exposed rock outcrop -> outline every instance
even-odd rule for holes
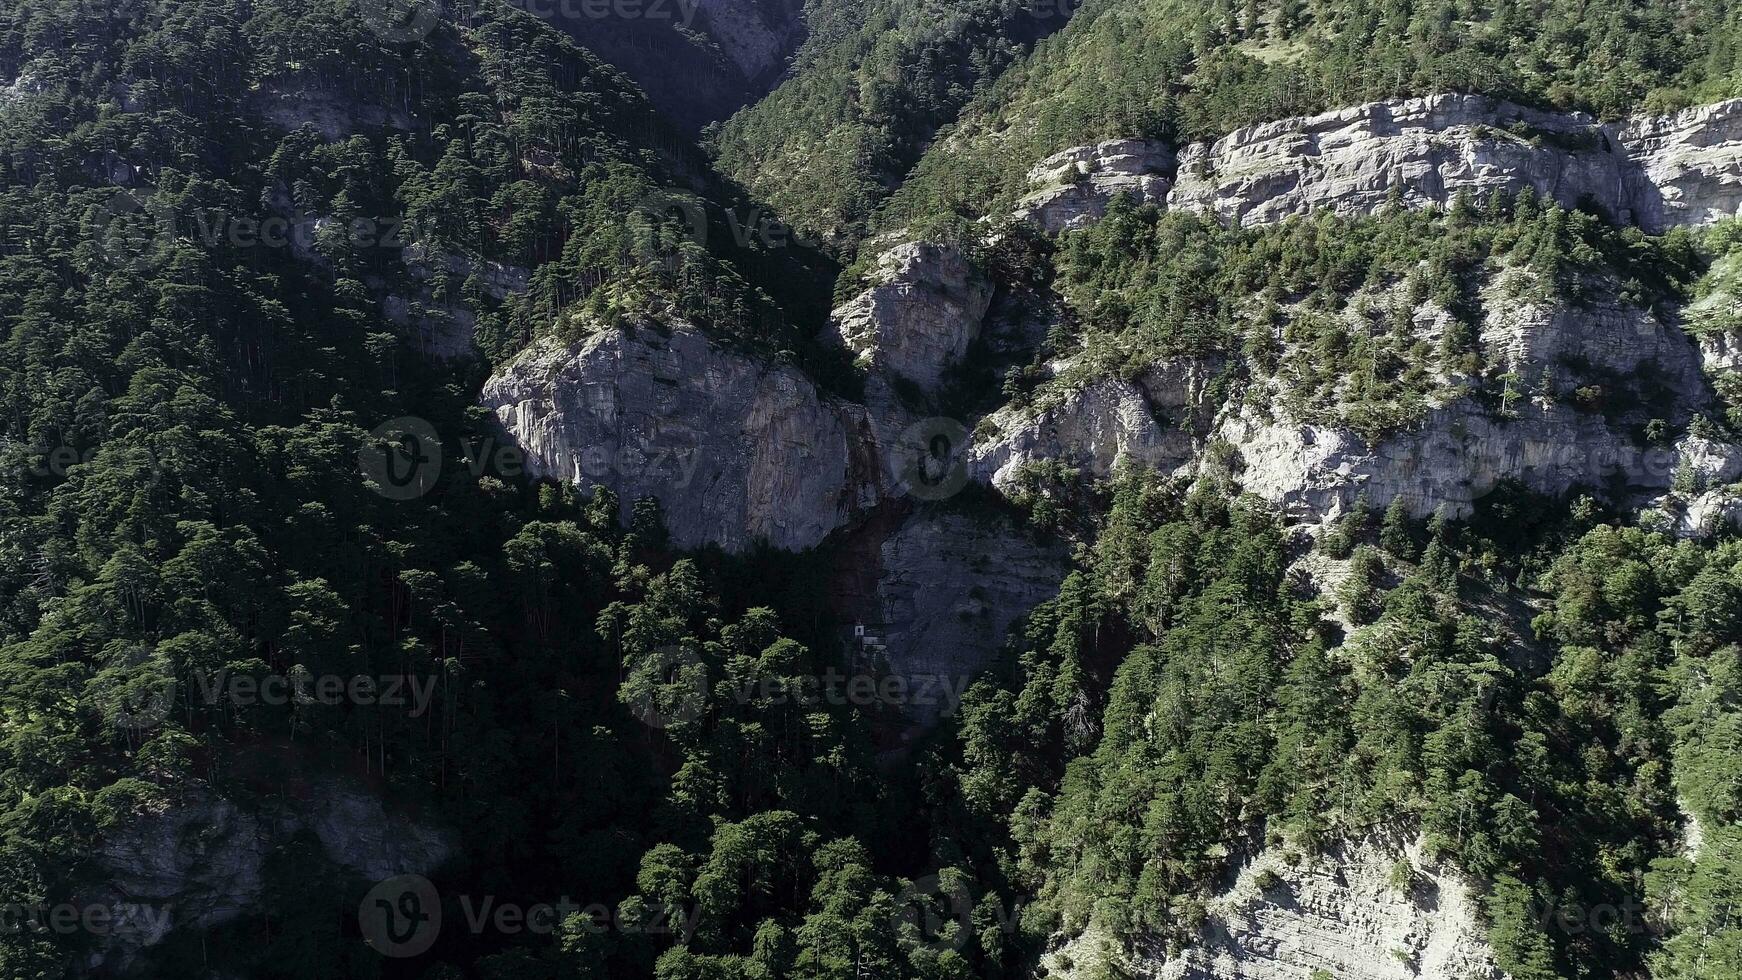
[[[1373,214],[1394,200],[1405,206],[1448,205],[1463,191],[1479,201],[1496,190],[1512,194],[1528,189],[1563,206],[1594,205],[1614,219],[1656,233],[1675,227],[1704,225],[1742,212],[1742,100],[1732,100],[1664,116],[1642,116],[1607,126],[1584,114],[1544,112],[1484,96],[1443,94],[1370,103],[1239,128],[1212,142],[1194,143],[1178,153],[1177,172],[1163,165],[1165,150],[1146,143],[1117,141],[1063,151],[1037,165],[1029,177],[1034,188],[1018,212],[1050,231],[1079,227],[1097,217],[1114,190],[1129,189],[1157,205],[1167,180],[1165,208],[1208,214],[1227,224],[1260,225],[1307,213]],[[1059,172],[1093,173],[1105,147],[1148,146],[1141,166],[1113,152],[1105,163],[1107,193],[1098,195],[1093,175],[1085,185],[1060,184]]]
[[[992,295],[992,286],[961,253],[950,247],[913,241],[896,247],[880,256],[871,286],[833,312],[823,338],[853,351],[867,368],[896,374],[928,391],[936,391],[948,366],[960,360],[979,333]]]
[[[1028,173],[1028,184],[1035,189],[1019,202],[1015,217],[1033,222],[1050,234],[1082,227],[1103,215],[1107,205],[1117,194],[1128,193],[1139,203],[1165,204],[1176,162],[1172,150],[1163,143],[1143,140],[1117,140],[1064,150],[1036,164]]]
[[[1637,446],[1598,416],[1563,405],[1525,405],[1514,418],[1498,417],[1461,398],[1431,411],[1422,425],[1370,445],[1351,431],[1276,417],[1265,419],[1246,411],[1225,421],[1217,435],[1237,450],[1244,464],[1236,479],[1243,488],[1278,505],[1290,519],[1309,522],[1341,516],[1364,494],[1368,506],[1382,508],[1399,498],[1412,515],[1425,518],[1443,509],[1448,517],[1468,517],[1475,501],[1506,479],[1517,479],[1535,491],[1560,496],[1577,485],[1602,490],[1618,485],[1624,496],[1661,492],[1674,472],[1673,450]]]
[[[1670,531],[1679,537],[1699,539],[1709,537],[1727,529],[1742,529],[1742,490],[1712,490],[1686,498],[1669,498],[1657,509],[1667,517]]]
[[[542,340],[500,369],[486,384],[480,396],[527,455],[531,472],[588,487],[607,484],[620,496],[626,520],[635,500],[649,495],[659,499],[674,544],[691,549],[713,543],[734,552],[761,540],[792,551],[809,548],[878,499],[881,477],[868,421],[862,408],[827,398],[798,370],[725,348],[685,323],[666,329],[646,321],[628,329],[606,329],[574,344]]]
[[[993,659],[1011,626],[1034,606],[1055,594],[1067,568],[1062,548],[1041,546],[1001,518],[973,516],[954,512],[919,511],[881,543],[874,618],[888,672],[906,679],[906,689],[914,695],[902,709],[916,724],[927,725],[941,715],[952,713],[968,681]]]
[[[268,859],[300,833],[312,833],[326,859],[370,883],[400,874],[432,872],[457,848],[457,836],[451,829],[385,809],[380,797],[342,778],[315,779],[296,799],[279,798],[245,808],[202,789],[180,802],[144,813],[107,834],[97,856],[104,881],[81,900],[114,908],[121,926],[104,933],[102,945],[89,956],[88,968],[103,975],[125,975],[145,951],[179,929],[207,929],[244,916],[265,913]]]
[[[1462,874],[1426,860],[1418,842],[1401,848],[1396,841],[1372,838],[1332,848],[1328,854],[1291,861],[1277,848],[1266,849],[1242,867],[1233,885],[1210,903],[1210,918],[1198,941],[1179,956],[1155,965],[1148,974],[1162,980],[1303,980],[1319,969],[1340,980],[1413,980],[1418,977],[1451,980],[1500,980],[1506,975],[1497,967],[1482,924],[1477,895]]]
[[[1147,980],[1307,980],[1321,973],[1342,980],[1504,980],[1481,920],[1478,897],[1470,881],[1454,869],[1426,860],[1420,844],[1377,833],[1314,856],[1292,854],[1278,847],[1266,848],[1242,865],[1226,888],[1207,903],[1207,920],[1184,950],[1172,956],[1159,948],[1128,953],[1095,925],[1043,959],[1049,975],[1064,980],[1112,975],[1141,977]]]
[[[1698,339],[1698,345],[1703,366],[1709,374],[1731,371],[1742,371],[1742,333],[1730,331],[1703,333]]]
[[[1100,479],[1109,476],[1119,458],[1167,472],[1186,464],[1198,448],[1218,407],[1206,404],[1204,399],[1219,363],[1213,360],[1182,359],[1158,363],[1135,379],[1100,378],[1048,399],[1043,406],[1033,410],[1005,408],[981,424],[988,432],[969,449],[972,475],[1001,489],[1008,489],[1022,470],[1032,464],[1055,460],[1074,466],[1086,477]]]
[[[1194,144],[1183,151],[1169,207],[1206,213],[1228,224],[1255,225],[1320,210],[1346,215],[1371,214],[1384,207],[1394,194],[1405,206],[1448,205],[1459,191],[1468,191],[1479,201],[1495,189],[1514,194],[1528,187],[1542,197],[1571,207],[1587,197],[1621,220],[1631,220],[1622,180],[1626,160],[1603,129],[1588,117],[1537,112],[1483,96],[1443,95],[1379,102],[1241,128],[1210,144]]]
[[[1626,379],[1648,380],[1660,393],[1660,403],[1643,408],[1678,422],[1705,399],[1706,385],[1697,348],[1677,325],[1664,323],[1655,313],[1621,299],[1616,281],[1591,277],[1588,297],[1579,304],[1530,297],[1537,276],[1513,268],[1493,277],[1481,292],[1485,311],[1479,334],[1485,362],[1512,370],[1528,383],[1538,383],[1546,372],[1563,391],[1595,383],[1613,388]]]
[[[1636,117],[1619,128],[1619,136],[1638,168],[1630,177],[1630,195],[1637,222],[1649,232],[1674,227],[1703,225],[1742,214],[1742,100],[1735,99],[1659,117]]]

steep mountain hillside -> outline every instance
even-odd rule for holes
[[[785,74],[791,54],[804,42],[807,30],[806,0],[528,0],[519,6],[563,30],[603,60],[623,71],[646,93],[650,101],[690,134],[726,117],[769,92]]]
[[[1218,4],[1101,0],[1075,12],[986,2],[807,7],[796,72],[698,147],[685,131],[768,81],[799,26],[797,9],[724,1],[584,26],[517,3],[154,0],[112,9],[22,0],[0,16],[0,976],[28,978],[1085,978],[1742,980],[1742,153],[1733,13],[1722,4]]]
[[[1652,113],[1716,101],[1736,94],[1735,12],[1728,3],[1664,4],[1500,3],[1461,8],[1451,4],[1302,3],[1181,5],[1170,0],[1103,0],[1085,4],[1066,27],[1004,73],[935,144],[875,226],[887,230],[952,215],[971,219],[1011,202],[1023,192],[1024,170],[1055,151],[1105,139],[1160,139],[1174,145],[1218,138],[1243,125],[1403,96],[1470,91],[1547,109],[1586,111],[1605,121],[1642,109]]]
[[[1077,5],[1074,0],[875,0],[869,3],[838,4],[826,2],[811,4],[813,37],[797,55],[790,78],[766,98],[729,119],[712,140],[720,168],[765,201],[806,236],[849,252],[865,234],[872,213],[902,180],[940,128],[1031,43],[1062,28]]]

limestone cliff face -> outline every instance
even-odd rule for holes
[[[994,659],[1016,619],[1055,594],[1067,568],[1063,548],[1036,543],[1001,519],[923,510],[907,520],[881,544],[874,614],[883,648],[879,653],[890,673],[905,678],[913,697],[903,707],[906,716],[922,727],[953,711],[967,682]]]
[[[1705,334],[1699,338],[1699,347],[1703,365],[1708,373],[1715,375],[1721,372],[1742,371],[1742,333],[1728,331]]]
[[[1594,204],[1618,222],[1636,224],[1648,232],[1708,224],[1742,210],[1742,99],[1663,116],[1643,116],[1606,126],[1583,114],[1542,112],[1483,96],[1449,94],[1376,102],[1240,128],[1212,142],[1192,144],[1178,153],[1177,171],[1158,164],[1140,174],[1110,155],[1104,177],[1057,190],[1055,172],[1070,161],[1098,161],[1102,147],[1126,146],[1129,140],[1067,150],[1037,165],[1029,179],[1036,188],[1018,213],[1050,231],[1079,227],[1099,216],[1111,196],[1121,190],[1170,209],[1204,213],[1228,224],[1261,225],[1308,213],[1373,214],[1395,199],[1406,206],[1447,205],[1462,191],[1479,200],[1496,190],[1515,194],[1527,188],[1564,206]],[[1152,147],[1148,160],[1161,161],[1166,150]]]
[[[1277,849],[1266,849],[1241,868],[1234,885],[1211,902],[1210,920],[1197,944],[1153,969],[1158,980],[1274,980],[1308,977],[1317,969],[1341,980],[1413,980],[1417,978],[1501,980],[1505,975],[1494,962],[1472,884],[1459,873],[1426,860],[1418,843],[1401,846],[1394,840],[1370,837],[1292,863]]]
[[[539,342],[499,370],[486,384],[480,398],[524,451],[532,472],[586,487],[605,484],[620,496],[626,519],[635,500],[650,495],[660,500],[673,541],[686,549],[712,544],[737,552],[760,540],[794,551],[812,547],[879,497],[878,465],[864,457],[873,441],[863,409],[826,398],[796,369],[728,350],[685,323],[667,329],[648,321],[631,329],[607,329],[577,343]]]
[[[1463,189],[1480,199],[1495,189],[1515,193],[1525,188],[1570,207],[1588,195],[1613,215],[1627,214],[1621,177],[1626,160],[1592,119],[1541,113],[1480,96],[1444,95],[1425,98],[1371,103],[1308,117],[1298,117],[1239,129],[1210,144],[1193,144],[1182,153],[1170,208],[1203,212],[1229,224],[1266,224],[1311,211],[1326,210],[1341,214],[1369,214],[1381,209],[1395,192],[1406,205],[1447,204]]]
[[[345,779],[325,776],[310,783],[302,794],[245,808],[203,790],[180,802],[140,815],[107,834],[97,856],[102,882],[80,900],[113,908],[119,924],[88,957],[84,968],[93,975],[114,976],[137,973],[149,962],[149,949],[178,929],[208,929],[242,917],[266,913],[268,859],[300,834],[312,834],[326,860],[370,884],[399,874],[430,873],[448,859],[458,845],[453,829],[384,808],[381,797]]]
[[[1619,127],[1619,136],[1639,169],[1632,176],[1631,199],[1640,225],[1649,231],[1682,226],[1699,226],[1742,213],[1742,100],[1731,100],[1660,117],[1638,117]]]
[[[1442,510],[1453,519],[1470,515],[1474,502],[1504,480],[1518,480],[1535,491],[1559,496],[1580,485],[1601,491],[1617,487],[1636,496],[1664,490],[1676,467],[1674,450],[1638,446],[1598,416],[1564,405],[1525,404],[1513,417],[1497,416],[1465,398],[1431,410],[1423,424],[1371,445],[1350,430],[1243,411],[1224,420],[1217,434],[1237,450],[1242,464],[1235,478],[1242,488],[1278,505],[1288,519],[1311,524],[1341,516],[1363,495],[1369,507],[1382,508],[1400,498],[1412,516],[1427,517]]]
[[[1419,843],[1377,831],[1364,839],[1344,842],[1319,855],[1292,854],[1281,848],[1265,848],[1242,865],[1233,880],[1207,903],[1208,918],[1195,940],[1175,956],[1160,950],[1122,951],[1094,927],[1043,959],[1051,976],[1069,980],[1112,974],[1155,980],[1308,980],[1320,971],[1339,980],[1504,980],[1485,935],[1476,888],[1463,874],[1427,859]]]
[[[1468,516],[1474,502],[1504,480],[1515,480],[1536,491],[1558,497],[1580,486],[1623,502],[1638,503],[1664,493],[1686,461],[1682,447],[1646,444],[1637,435],[1650,418],[1681,425],[1709,402],[1697,348],[1679,328],[1617,298],[1612,284],[1593,283],[1593,301],[1580,306],[1528,298],[1517,272],[1503,272],[1482,290],[1486,312],[1478,332],[1484,361],[1494,371],[1512,371],[1521,392],[1509,407],[1486,404],[1451,387],[1433,397],[1421,421],[1372,444],[1342,426],[1301,419],[1284,406],[1281,390],[1226,413],[1215,436],[1234,448],[1244,464],[1235,479],[1246,489],[1280,505],[1291,518],[1309,522],[1341,515],[1362,495],[1373,508],[1401,499],[1412,514],[1425,517],[1443,509],[1449,517]],[[1605,400],[1609,410],[1579,404],[1574,395],[1580,388]]]
[[[1173,151],[1163,143],[1140,140],[1118,140],[1068,149],[1042,160],[1028,172],[1029,186],[1037,188],[1019,202],[1016,218],[1033,221],[1049,234],[1079,228],[1102,216],[1109,201],[1120,192],[1130,194],[1140,203],[1165,204],[1176,163]]]
[[[822,337],[855,352],[861,363],[875,371],[891,373],[932,392],[938,388],[949,365],[959,362],[979,333],[992,295],[992,286],[972,266],[968,259],[953,248],[922,242],[901,244],[880,256],[870,287],[834,312]]]
[[[1025,467],[1052,459],[1077,468],[1088,479],[1106,479],[1120,459],[1169,472],[1187,463],[1198,449],[1219,406],[1207,404],[1206,393],[1220,362],[1210,359],[1179,359],[1156,363],[1132,381],[1116,377],[1095,379],[1048,400],[1038,408],[1004,408],[986,420],[968,455],[974,476],[1001,489],[1009,489]]]

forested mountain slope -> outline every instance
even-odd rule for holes
[[[5,977],[1312,978],[1740,978],[1742,683],[1742,112],[1731,91],[1733,14],[1720,4],[1093,4],[1053,24],[1011,5],[810,6],[796,73],[712,140],[721,174],[686,134],[642,62],[509,4],[383,5],[337,0],[159,0],[114,11],[23,0],[0,17],[0,928]],[[840,277],[802,231],[857,259]]]
[[[1062,28],[1077,6],[1074,0],[875,0],[869,3],[812,3],[813,36],[796,57],[789,79],[763,100],[731,117],[711,139],[720,167],[809,237],[848,251],[865,235],[870,217],[890,191],[898,187],[940,127],[954,119],[964,105],[1035,41]]]
[[[529,0],[517,5],[560,28],[602,59],[628,74],[658,108],[690,133],[726,117],[763,96],[778,83],[788,68],[789,58],[806,38],[808,16],[804,0]]]
[[[1545,109],[1584,110],[1608,121],[1639,109],[1654,112],[1717,101],[1736,94],[1736,13],[1729,4],[1582,3],[1386,4],[1369,2],[1181,5],[1167,0],[1105,0],[1084,4],[1061,32],[1041,42],[970,104],[927,156],[876,226],[887,229],[949,213],[974,218],[1019,193],[1024,170],[1053,151],[1110,138],[1161,139],[1177,145],[1218,138],[1239,126],[1386,98],[1449,92],[1482,93]]]

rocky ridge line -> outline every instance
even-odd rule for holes
[[[1165,143],[1126,139],[1067,149],[1036,164],[1028,174],[1032,191],[1019,203],[1015,216],[1055,233],[1092,222],[1119,191],[1164,209],[1205,214],[1225,224],[1251,226],[1278,222],[1290,216],[1325,211],[1347,216],[1373,214],[1395,199],[1407,206],[1448,205],[1463,191],[1480,199],[1497,190],[1513,194],[1526,190],[1567,207],[1593,203],[1615,220],[1653,233],[1706,224],[1742,213],[1742,98],[1661,116],[1638,116],[1617,124],[1602,124],[1582,113],[1549,113],[1482,96],[1446,94],[1376,102],[1240,128],[1213,142],[1191,144],[1176,154]]]

